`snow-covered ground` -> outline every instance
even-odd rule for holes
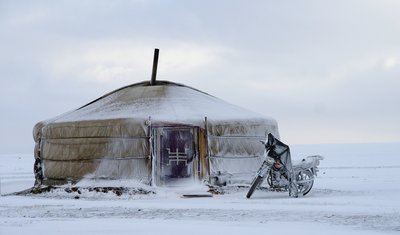
[[[205,192],[205,187],[198,186],[187,189],[157,189],[156,195],[124,195],[119,197],[112,193],[103,193],[83,192],[78,200],[73,198],[78,194],[70,193],[54,193],[30,196],[6,196],[4,195],[31,187],[33,183],[32,165],[34,158],[30,155],[0,155],[0,184],[1,188],[0,207],[0,234],[149,234],[203,234],[207,233],[224,234],[265,234],[274,232],[304,234],[394,234],[400,232],[400,143],[392,144],[311,145],[292,146],[292,155],[294,159],[313,154],[319,154],[325,157],[320,166],[320,173],[309,195],[299,198],[289,198],[287,193],[256,191],[251,199],[245,199],[246,189],[239,189],[228,194],[204,198],[182,198],[181,195],[190,192]]]

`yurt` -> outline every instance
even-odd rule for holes
[[[279,137],[277,124],[275,120],[226,102],[201,91],[184,85],[166,81],[156,81],[159,48],[154,51],[153,69],[151,80],[126,86],[111,92],[81,107],[54,118],[37,123],[33,130],[35,145],[34,157],[35,186],[45,185],[49,186],[71,182],[76,183],[83,179],[132,180],[155,186],[173,186],[202,181],[212,185],[223,185],[249,182],[263,160],[264,145],[260,143],[270,133]]]
[[[184,85],[166,81],[151,82],[147,81],[123,87],[107,94],[77,109],[51,119],[37,123],[33,129],[35,144],[35,166],[36,184],[52,185],[78,181],[85,178],[94,179],[132,179],[155,186],[168,186],[186,182],[201,181],[219,185],[249,182],[261,163],[264,147],[260,142],[270,133],[279,137],[277,122],[272,119],[229,103],[193,88]]]

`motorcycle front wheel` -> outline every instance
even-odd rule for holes
[[[313,186],[314,180],[314,176],[312,172],[308,170],[304,171],[300,171],[297,176],[296,178],[298,189],[299,194],[303,195],[304,196],[309,193]]]
[[[254,192],[257,187],[261,184],[264,179],[264,178],[258,175],[253,179],[253,181],[249,190],[246,196],[248,198],[250,198]]]

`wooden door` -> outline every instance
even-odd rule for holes
[[[184,183],[193,181],[197,175],[198,162],[197,153],[197,129],[192,127],[158,127],[156,133],[157,133],[156,155],[155,163],[156,165],[156,184],[170,186],[179,185]]]

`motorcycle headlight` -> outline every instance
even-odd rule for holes
[[[275,159],[271,157],[268,156],[266,159],[267,164],[268,166],[272,166],[275,162]]]

